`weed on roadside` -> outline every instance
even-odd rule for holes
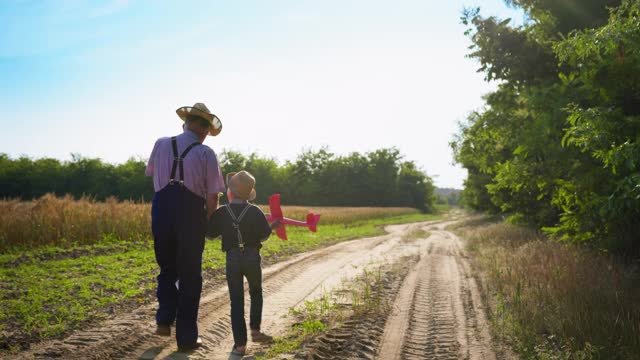
[[[402,235],[401,241],[404,243],[410,243],[415,241],[419,239],[423,239],[427,238],[432,234],[428,231],[424,230],[424,228],[420,227],[414,227],[407,233]]]
[[[482,285],[490,300],[490,316],[494,333],[500,339],[507,341],[523,358],[540,359],[623,359],[640,358],[640,297],[639,279],[627,277],[626,267],[617,259],[584,248],[562,244],[546,239],[540,232],[525,227],[501,223],[483,222],[479,220],[469,225],[458,227],[456,232],[465,239],[475,267],[480,269]]]

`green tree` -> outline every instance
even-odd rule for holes
[[[516,28],[507,20],[481,17],[477,9],[466,11],[463,20],[473,43],[469,56],[478,60],[487,80],[501,80],[498,90],[485,97],[486,107],[470,115],[451,144],[456,161],[468,169],[462,200],[466,205],[480,210],[509,213],[513,221],[526,221],[537,225],[564,240],[582,242],[619,251],[630,251],[639,255],[640,176],[638,163],[640,124],[640,78],[638,1],[586,0],[512,0],[509,4],[524,9],[529,20]]]
[[[589,241],[604,240],[609,248],[640,254],[640,133],[640,39],[640,3],[636,1],[623,1],[622,5],[612,11],[608,23],[598,28],[575,31],[566,39],[556,44],[555,49],[561,62],[568,68],[568,73],[559,75],[563,82],[578,95],[567,107],[569,125],[563,140],[567,147],[576,148],[593,160],[595,165],[588,174],[588,178],[566,183],[560,197],[555,202],[565,210],[563,224],[553,229],[566,238],[575,237]]]
[[[255,201],[258,203],[264,204],[268,203],[268,199],[271,194],[282,192],[282,186],[280,182],[281,177],[279,176],[278,165],[275,159],[261,158],[254,153],[249,156],[247,160],[245,169],[255,176],[256,180],[256,188],[257,196]]]
[[[127,199],[137,201],[150,201],[152,198],[154,193],[152,177],[143,176],[146,166],[146,162],[142,160],[138,160],[131,158],[123,164],[118,165],[113,168],[115,181],[116,190],[110,194],[122,200]]]
[[[220,163],[223,174],[244,169],[256,176],[257,203],[267,204],[269,195],[281,192],[284,203],[292,205],[365,206],[411,206],[428,212],[433,209],[433,186],[431,178],[417,168],[413,162],[401,161],[402,157],[397,149],[382,149],[364,154],[354,153],[344,156],[336,156],[326,148],[316,150],[305,150],[292,162],[287,162],[280,166],[275,159],[262,157],[254,153],[247,156],[236,151],[226,150],[220,153]],[[149,201],[153,195],[152,179],[144,175],[146,161],[131,159],[124,163],[116,165],[74,154],[71,161],[61,162],[54,159],[41,159],[35,160],[25,157],[12,160],[5,153],[0,156],[0,197],[14,197],[30,199],[52,192],[58,195],[70,194],[76,197],[90,196],[100,201],[112,196],[122,199],[131,199],[137,201]]]
[[[425,173],[419,170],[413,162],[407,161],[400,164],[400,169],[397,182],[398,183],[396,192],[397,196],[396,203],[397,206],[410,207],[418,208],[424,212],[431,212],[435,210],[434,205],[436,199],[434,194],[435,188],[431,178],[425,175]]]

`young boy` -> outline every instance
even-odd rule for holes
[[[255,184],[255,178],[245,170],[226,174],[228,204],[219,208],[211,216],[208,224],[207,235],[212,238],[222,235],[222,249],[226,254],[226,276],[229,289],[231,304],[231,318],[234,343],[232,354],[237,355],[242,355],[246,352],[247,334],[244,312],[244,294],[243,277],[247,278],[251,300],[250,311],[250,323],[252,342],[264,342],[272,340],[271,336],[265,334],[260,331],[261,316],[263,307],[261,257],[259,251],[263,243],[270,235],[272,230],[282,225],[277,221],[269,224],[260,208],[248,202],[256,197]]]

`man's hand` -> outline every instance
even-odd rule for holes
[[[279,218],[276,218],[270,225],[271,229],[274,230],[279,228],[283,226],[283,224]]]
[[[214,211],[218,208],[219,198],[220,193],[215,193],[217,194],[209,194],[207,197],[207,219],[210,219]]]

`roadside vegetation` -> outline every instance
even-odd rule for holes
[[[47,196],[35,202],[0,201],[0,236],[4,240],[0,257],[0,349],[17,350],[38,339],[60,336],[75,328],[110,317],[122,311],[154,300],[153,292],[157,270],[149,228],[149,205],[130,202],[97,202],[87,199],[77,200]],[[302,228],[288,227],[289,241],[282,241],[274,236],[264,243],[262,253],[265,263],[280,261],[291,255],[330,245],[339,241],[383,234],[382,225],[435,219],[439,215],[428,215],[411,208],[355,208],[291,207],[283,206],[284,215],[293,218],[303,218],[309,210],[323,214],[316,234]],[[205,285],[223,279],[224,255],[220,249],[220,239],[206,241],[203,263],[205,274]],[[23,243],[15,243],[16,235],[26,238]]]
[[[463,17],[472,45],[468,56],[478,61],[487,81],[498,81],[497,89],[486,96],[484,106],[471,114],[452,143],[455,160],[469,171],[461,201],[476,210],[507,213],[513,222],[533,224],[555,238],[596,247],[628,257],[640,257],[640,121],[640,6],[638,0],[595,0],[573,1],[543,0],[511,0],[506,2],[525,13],[526,21],[521,25],[502,19],[481,14],[479,9],[468,9]]]
[[[549,240],[540,232],[532,228],[479,218],[454,225],[452,229],[466,240],[467,248],[479,273],[484,292],[487,297],[493,332],[498,341],[505,341],[525,359],[640,359],[640,271],[639,264],[624,263],[606,253],[598,252],[580,246],[568,245]]]
[[[406,243],[415,241],[417,239],[424,238],[428,238],[431,234],[430,232],[425,230],[421,227],[415,227],[417,228],[413,228],[407,233],[402,236],[401,240]]]
[[[304,343],[313,337],[327,330],[327,328],[342,320],[344,317],[343,313],[345,310],[339,306],[333,298],[331,294],[325,292],[318,298],[311,300],[306,300],[298,308],[290,309],[290,314],[294,316],[298,321],[292,326],[288,334],[284,337],[278,337],[274,338],[274,343],[266,353],[262,354],[259,358],[270,359],[286,353],[294,353],[298,351]]]
[[[456,230],[467,239],[469,249],[484,277],[485,291],[490,300],[495,333],[511,342],[524,358],[561,359],[640,359],[640,220],[640,91],[640,20],[640,2],[636,0],[596,0],[574,1],[540,0],[510,0],[508,4],[523,11],[526,19],[522,24],[481,14],[480,9],[465,9],[462,20],[472,44],[468,56],[478,61],[487,81],[499,81],[498,89],[485,96],[485,106],[470,114],[451,144],[456,162],[469,170],[461,200],[467,207],[506,218],[506,223],[471,222]]]

